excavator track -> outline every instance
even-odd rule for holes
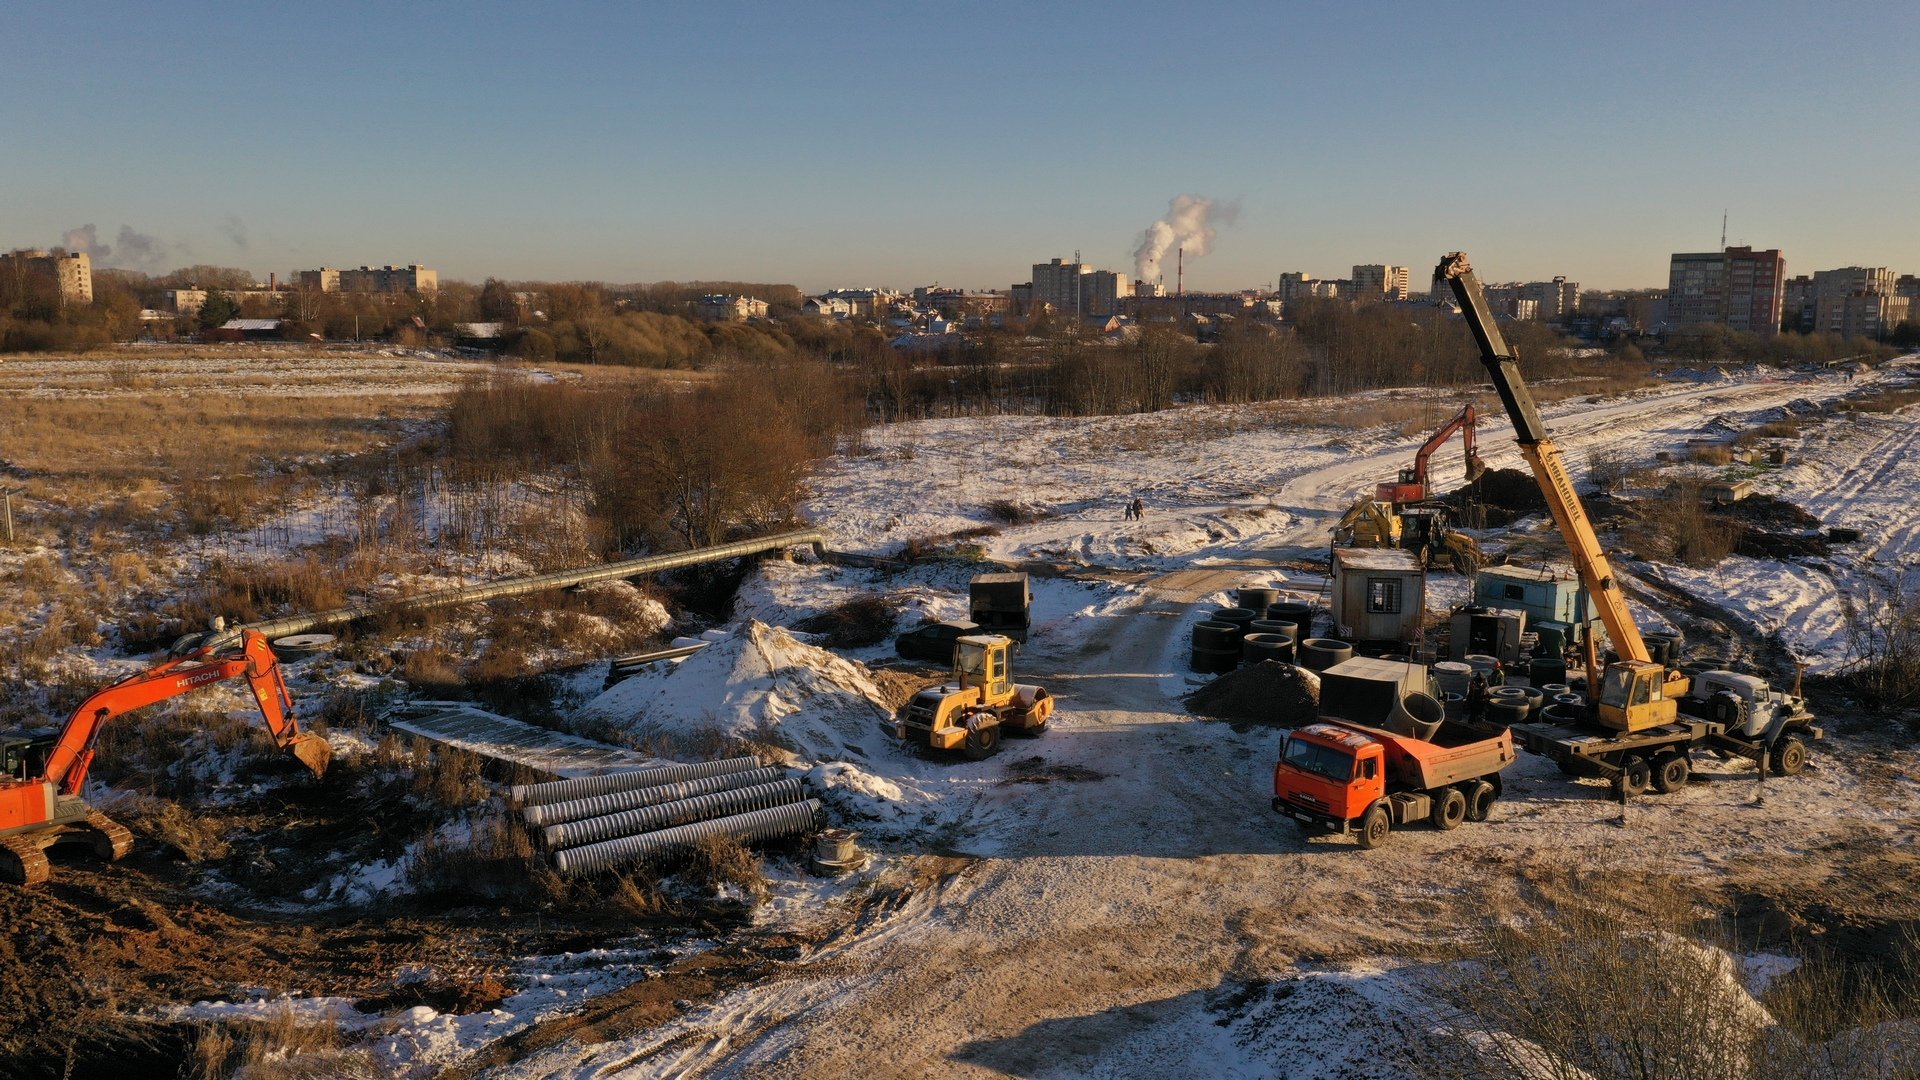
[[[0,837],[0,880],[17,885],[31,885],[44,882],[50,878],[50,864],[44,852],[35,840],[20,836]]]
[[[95,856],[107,862],[117,861],[129,852],[133,844],[133,836],[128,829],[97,810],[89,810],[86,819],[86,834]]]

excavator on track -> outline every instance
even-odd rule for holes
[[[279,664],[264,635],[245,630],[237,648],[204,647],[109,685],[86,698],[54,735],[0,737],[0,879],[25,886],[48,880],[50,869],[46,850],[59,844],[82,843],[104,861],[118,860],[132,847],[132,833],[86,803],[81,796],[99,735],[112,718],[229,679],[245,676],[274,743],[318,778],[324,775],[332,755],[325,739],[300,729]]]

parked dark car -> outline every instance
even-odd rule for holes
[[[928,622],[896,636],[896,652],[901,658],[925,660],[943,665],[952,665],[956,639],[964,636],[980,633],[980,628],[973,623]]]

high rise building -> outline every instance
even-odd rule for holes
[[[1846,267],[1813,273],[1811,282],[1812,316],[1805,326],[1812,332],[1879,337],[1906,319],[1911,309],[1909,299],[1899,294],[1899,277],[1889,268]]]
[[[85,253],[54,254],[41,249],[21,249],[0,255],[0,273],[8,277],[7,286],[26,289],[39,288],[51,290],[49,298],[61,306],[91,304],[93,297],[90,256]]]
[[[1408,300],[1411,275],[1409,267],[1378,264],[1355,264],[1352,269],[1353,292],[1356,298],[1371,299]]]
[[[1037,308],[1041,304],[1050,305],[1056,314],[1079,316],[1110,316],[1117,313],[1120,299],[1132,296],[1132,282],[1126,275],[1107,271],[1099,271],[1077,261],[1070,262],[1055,257],[1050,262],[1032,265],[1031,304]]]
[[[1667,322],[1675,327],[1721,323],[1724,316],[1725,281],[1725,258],[1722,252],[1706,253],[1676,253],[1671,256],[1669,276]]]
[[[1771,336],[1780,331],[1785,284],[1784,260],[1779,249],[1756,251],[1749,247],[1733,247],[1725,249],[1725,323],[1732,330]]]
[[[1674,327],[1716,324],[1743,332],[1770,335],[1779,331],[1787,280],[1780,250],[1755,250],[1749,247],[1732,247],[1715,253],[1678,253],[1671,255],[1667,322]]]

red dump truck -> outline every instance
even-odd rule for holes
[[[1402,732],[1324,717],[1289,734],[1275,768],[1273,810],[1294,819],[1302,828],[1354,834],[1361,848],[1371,849],[1386,841],[1393,828],[1425,820],[1446,831],[1465,821],[1483,821],[1502,789],[1499,773],[1516,759],[1513,738],[1508,728],[1441,719],[1417,719],[1434,716],[1438,710],[1410,707],[1389,721]]]

